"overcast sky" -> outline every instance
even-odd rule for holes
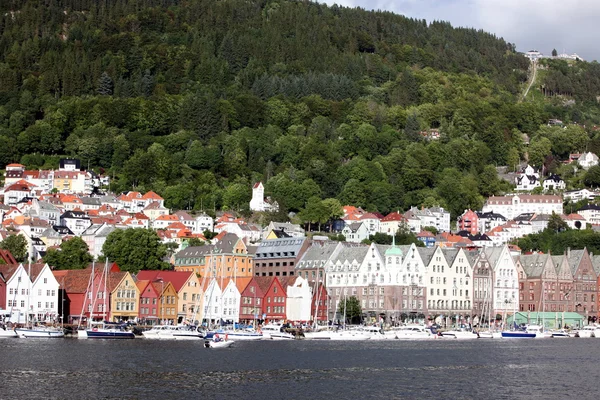
[[[472,27],[493,33],[509,42],[516,44],[519,51],[536,49],[549,56],[554,47],[560,53],[576,53],[586,60],[600,60],[600,46],[598,42],[600,35],[600,0],[317,0],[324,3],[355,7],[359,6],[366,9],[378,9],[390,11],[413,18],[450,21],[453,26],[461,26]]]

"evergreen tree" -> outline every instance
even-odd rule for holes
[[[111,78],[106,71],[104,71],[98,80],[97,85],[97,90],[96,90],[99,95],[105,95],[109,96],[113,94],[114,86],[113,80]]]

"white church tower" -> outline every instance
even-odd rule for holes
[[[265,201],[264,192],[264,187],[262,182],[257,182],[253,187],[252,198],[249,206],[251,211],[278,211],[278,206],[276,202],[271,203],[270,198]]]

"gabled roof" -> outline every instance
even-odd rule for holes
[[[585,250],[571,250],[567,252],[567,257],[572,274],[575,275],[580,264],[583,258],[585,253],[587,250],[583,249]]]
[[[435,248],[418,247],[417,250],[420,255],[423,262],[425,266],[428,266],[432,259],[436,251],[436,248]]]
[[[142,199],[150,200],[148,199],[157,200],[164,200],[163,198],[154,192],[153,191],[149,191],[142,196]]]
[[[250,283],[252,281],[252,277],[245,277],[241,278],[236,278],[235,281],[236,286],[240,294],[241,293],[242,293]]]
[[[8,281],[13,276],[17,269],[18,269],[19,265],[19,264],[14,263],[16,264],[4,264],[0,265],[0,276],[2,276],[4,281]]]
[[[164,271],[144,270],[137,273],[137,278],[143,280],[157,281],[162,279],[165,283],[167,282],[171,282],[178,293],[181,289],[194,273],[195,272],[173,271]]]

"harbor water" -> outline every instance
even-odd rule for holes
[[[459,341],[455,340],[405,341],[392,340],[352,342],[310,341],[306,340],[286,341],[237,342],[231,349],[205,349],[202,342],[134,340],[22,339],[8,339],[0,341],[0,399],[348,399],[352,398],[371,399],[564,399],[569,397],[581,399],[598,398],[600,339],[566,339],[484,340]]]

